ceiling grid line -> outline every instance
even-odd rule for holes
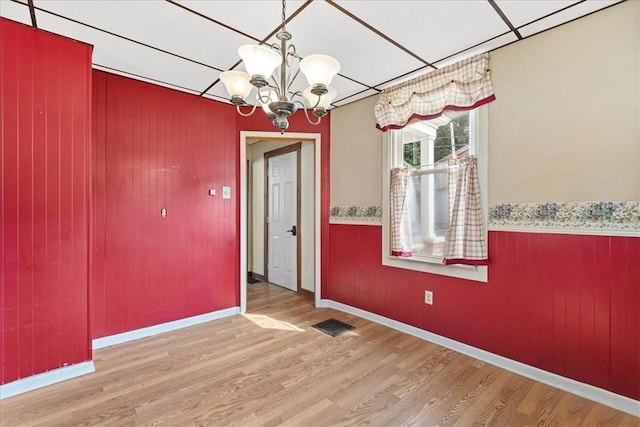
[[[332,102],[332,107],[339,107],[378,93],[391,86],[481,52],[490,52],[622,3],[627,0],[518,0],[456,0],[287,0],[287,6],[294,12],[286,18],[287,29],[295,35],[300,56],[307,56],[311,52],[323,52],[338,59],[343,67],[332,82],[340,97]],[[43,30],[59,34],[94,46],[92,61],[95,68],[223,102],[230,101],[218,77],[222,71],[245,68],[234,52],[241,44],[256,43],[271,45],[282,24],[278,0],[138,0],[116,1],[108,0],[0,0],[0,16]],[[303,80],[299,75],[290,92],[298,92]]]
[[[218,71],[224,71],[219,68],[181,55],[176,53],[165,50],[130,38],[80,21],[59,14],[34,5],[34,9],[40,12],[46,13],[51,15],[86,27],[124,40],[162,53],[209,68]],[[10,0],[13,2],[27,6],[29,6],[18,0]],[[34,0],[28,0],[31,2]]]
[[[199,91],[195,89],[172,83],[150,77],[123,70],[94,62],[91,64],[95,67],[99,67],[95,70],[111,70],[117,74],[130,76],[145,82],[154,82],[162,86],[169,87],[185,91],[192,94],[197,95]],[[222,100],[226,100],[225,98],[219,97]]]
[[[239,34],[252,40],[257,42],[262,43],[259,39],[233,27],[225,24],[215,19],[189,8],[184,5],[177,2],[173,0],[164,0],[168,3],[183,9],[188,12],[205,19],[216,24]]]
[[[434,61],[434,65],[464,53],[482,45],[504,36],[512,32],[519,37],[515,40],[487,51],[490,52],[544,32],[551,30],[557,27],[584,17],[616,5],[629,0],[622,0],[619,2],[613,3],[601,9],[596,10],[585,15],[582,15],[570,20],[525,37],[520,34],[518,30],[532,24],[550,17],[565,11],[587,1],[588,0],[580,0],[578,1],[535,19],[524,23],[514,28],[510,22],[505,22],[510,28],[513,27],[513,30],[509,30],[483,41],[447,56]],[[393,78],[373,86],[380,91],[384,90],[382,87],[387,85],[393,81],[402,80],[402,78],[421,71],[428,67],[424,66],[407,72],[402,75]],[[493,5],[496,0],[486,0]]]
[[[34,0],[28,0],[28,4],[31,21],[31,25],[35,28],[37,29],[38,28],[35,11],[34,6]]]
[[[422,58],[401,44],[397,42],[387,35],[377,29],[363,20],[359,18],[347,10],[338,5],[332,0],[325,0],[326,3],[329,4],[347,16],[360,24],[369,30],[376,34],[403,51],[428,66],[435,68],[430,62]]]
[[[523,38],[519,31],[514,26],[504,13],[496,3],[495,0],[487,0],[488,2],[504,22],[509,28],[516,36],[518,40],[522,40]]]
[[[292,21],[296,16],[310,4],[314,0],[306,0],[306,2],[292,14],[284,20],[285,25]],[[260,44],[264,44],[280,30],[281,24],[279,24],[276,28],[269,33],[266,37],[261,40],[251,36],[247,36],[256,41]],[[203,91],[198,95],[202,97],[213,87],[221,81],[217,78]],[[218,23],[218,21],[212,19],[204,15],[203,15],[181,5],[178,6],[182,7],[187,10],[213,22]],[[228,70],[233,70],[241,63],[241,59],[232,65]],[[170,3],[179,5],[172,0],[165,0]],[[223,25],[225,27],[230,28],[229,26]]]

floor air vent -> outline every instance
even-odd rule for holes
[[[335,337],[345,332],[356,328],[353,326],[333,318],[329,319],[316,324],[312,325],[312,327],[321,331],[333,337]]]

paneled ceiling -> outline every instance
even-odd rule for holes
[[[476,54],[512,43],[618,3],[620,0],[395,0],[291,0],[286,3],[287,28],[301,57],[318,52],[333,56],[341,62],[341,71],[332,84],[339,93],[333,106],[340,106],[377,93],[386,87]],[[218,77],[220,72],[230,69],[245,70],[237,53],[238,46],[260,42],[273,43],[281,22],[281,1],[275,0],[0,0],[1,16],[94,45],[92,67],[228,103],[226,92]],[[303,76],[299,76],[293,89],[301,89],[307,84]]]

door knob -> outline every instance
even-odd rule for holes
[[[292,233],[293,236],[296,236],[297,234],[297,229],[295,225],[293,225],[291,229],[286,231],[286,232],[291,233]]]

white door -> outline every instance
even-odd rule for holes
[[[268,279],[270,283],[276,284],[297,292],[297,237],[299,225],[296,223],[297,219],[297,151],[269,158],[268,163],[268,258]]]

